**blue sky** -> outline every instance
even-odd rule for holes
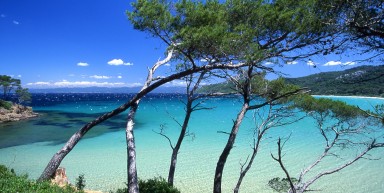
[[[30,88],[67,87],[104,86],[110,87],[137,86],[142,85],[146,77],[148,67],[152,66],[159,59],[164,57],[165,45],[145,33],[134,30],[124,12],[131,9],[130,1],[126,0],[33,0],[0,0],[0,74],[8,75],[21,79],[23,86]],[[281,70],[292,77],[297,77],[315,73],[337,70],[342,70],[367,63],[356,64],[357,57],[352,54],[348,56],[342,56],[314,57],[309,60],[295,61],[287,65]],[[165,75],[171,73],[172,67],[166,66],[159,71],[159,75]],[[180,85],[177,81],[173,85]],[[316,69],[312,65],[316,63]]]

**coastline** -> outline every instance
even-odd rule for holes
[[[327,97],[342,98],[360,98],[375,99],[384,100],[384,98],[382,97],[377,97],[361,96],[350,96],[334,95],[312,95],[310,96],[317,97]]]
[[[183,147],[184,151],[179,154],[178,163],[180,167],[178,173],[175,184],[183,193],[210,192],[213,173],[219,153],[222,149],[221,144],[226,143],[226,138],[216,132],[219,128],[227,128],[236,112],[236,107],[233,103],[234,99],[223,99],[210,101],[209,105],[218,107],[210,111],[198,111],[197,118],[190,125],[197,137],[193,141],[187,140]],[[62,167],[66,167],[68,177],[72,183],[81,174],[85,174],[87,189],[98,190],[104,192],[125,187],[126,177],[126,145],[124,129],[113,129],[115,124],[124,124],[120,119],[98,128],[112,131],[96,137],[83,139],[61,164]],[[135,133],[138,154],[138,170],[142,179],[151,179],[154,175],[166,176],[169,168],[168,162],[170,149],[167,141],[153,133],[154,126],[166,123],[169,129],[167,132],[172,136],[176,136],[178,131],[176,123],[169,119],[169,114],[183,117],[183,104],[169,97],[166,101],[161,98],[155,98],[141,104],[141,110],[135,119],[139,121],[137,132]],[[116,101],[96,100],[96,102],[82,101],[75,103],[69,102],[62,104],[38,107],[38,112],[61,111],[61,116],[53,116],[51,120],[39,121],[27,121],[20,126],[6,127],[10,129],[4,129],[16,134],[11,138],[18,141],[24,140],[23,136],[30,138],[37,132],[58,135],[58,132],[49,132],[45,127],[52,127],[51,131],[58,130],[68,131],[69,127],[76,129],[82,124],[81,120],[85,120],[94,115],[80,116],[66,116],[70,113],[89,113],[91,108],[97,113],[111,109],[116,106]],[[51,141],[33,143],[29,142],[21,145],[0,149],[0,163],[10,166],[20,173],[28,173],[31,179],[37,179],[53,154],[63,147],[59,140]],[[382,174],[383,166],[381,162],[371,161],[344,171],[341,175],[331,176],[315,185],[313,189],[322,189],[326,192],[379,192],[384,178]],[[293,132],[287,151],[291,157],[287,161],[287,165],[294,172],[299,173],[306,161],[317,157],[322,138],[318,137],[316,130],[309,129],[309,122],[302,122],[282,131],[270,134],[288,135]],[[258,161],[252,171],[262,173],[244,178],[243,192],[253,192],[274,193],[266,184],[270,179],[281,176],[280,170],[275,169],[276,163],[271,161],[270,152],[275,149],[274,143],[263,143],[266,145],[257,157]],[[249,152],[249,145],[252,141],[250,130],[242,129],[238,136],[236,151],[232,152],[225,174],[226,178],[223,184],[223,192],[231,192],[238,176],[239,168],[239,159],[245,160]],[[319,169],[327,169],[332,162],[323,162]],[[244,121],[244,128],[250,128],[254,126],[253,122]],[[359,99],[369,107],[369,99]],[[379,150],[378,155],[384,155],[383,150]],[[350,100],[354,102],[354,98],[344,98]],[[371,179],[368,184],[364,179]],[[147,122],[149,116],[152,122]],[[51,117],[45,115],[44,119]],[[102,98],[107,100],[107,95]],[[200,127],[203,122],[205,127]],[[345,155],[350,155],[346,150]],[[32,132],[26,132],[27,128]],[[355,154],[354,150],[351,154]]]
[[[11,108],[11,109],[0,108],[0,123],[8,122],[12,122],[19,121],[36,117],[38,116],[38,113],[34,112],[32,109],[32,107],[20,105],[18,104],[13,104]]]

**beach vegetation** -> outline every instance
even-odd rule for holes
[[[77,190],[84,190],[84,189],[86,185],[86,181],[84,177],[84,174],[80,174],[76,179],[75,188],[76,186]]]
[[[268,181],[268,186],[274,190],[275,191],[279,193],[287,193],[290,188],[289,181],[293,181],[291,182],[296,183],[298,180],[295,178],[291,178],[291,180],[289,180],[286,178],[281,178],[277,177]]]
[[[146,180],[139,180],[139,191],[142,193],[180,193],[180,192],[177,188],[173,186],[168,184],[168,183],[164,178],[160,177],[154,177],[154,178]],[[114,193],[129,193],[128,188],[123,188],[115,191]]]
[[[0,108],[5,108],[3,109],[10,110],[11,109],[13,104],[11,103],[13,102],[7,101],[0,99]]]
[[[27,192],[50,193],[70,193],[77,192],[81,193],[83,191],[77,191],[74,187],[68,186],[61,187],[52,184],[48,181],[41,182],[37,182],[33,180],[28,179],[28,175],[16,175],[14,171],[9,169],[5,166],[4,165],[0,165],[0,188],[1,192]]]

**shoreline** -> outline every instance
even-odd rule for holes
[[[371,99],[375,99],[384,100],[384,98],[382,97],[378,97],[362,96],[351,96],[335,95],[312,95],[310,96],[317,97],[328,97],[343,98],[362,98]]]
[[[21,104],[12,104],[12,105],[11,109],[6,109],[2,107],[0,109],[0,123],[11,122],[15,122],[32,118],[37,117],[38,117],[39,114],[33,111],[32,108],[32,107],[20,105]]]

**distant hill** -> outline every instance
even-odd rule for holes
[[[311,94],[320,95],[335,95],[368,96],[379,96],[384,97],[384,65],[379,66],[361,66],[342,71],[326,72],[320,73],[298,78],[286,78],[286,82],[308,88],[311,90]]]
[[[311,90],[311,94],[318,95],[332,95],[355,96],[375,96],[384,97],[384,65],[379,66],[361,66],[342,71],[325,72],[297,78],[286,78],[286,82],[300,86],[309,88]],[[229,93],[233,92],[234,85],[227,82],[215,84],[206,85],[199,89],[200,93],[216,92]]]
[[[234,87],[235,89],[235,85],[233,83],[229,82],[222,82],[224,83],[211,84],[202,86],[202,87],[197,90],[198,93],[231,93],[235,92]]]
[[[28,90],[32,93],[135,93],[139,92],[142,87],[118,87],[114,88],[106,87],[93,87],[75,88],[71,88],[65,87],[63,88],[49,88],[41,89],[31,88]],[[183,93],[185,92],[185,88],[183,87],[159,87],[152,92],[155,93]]]

